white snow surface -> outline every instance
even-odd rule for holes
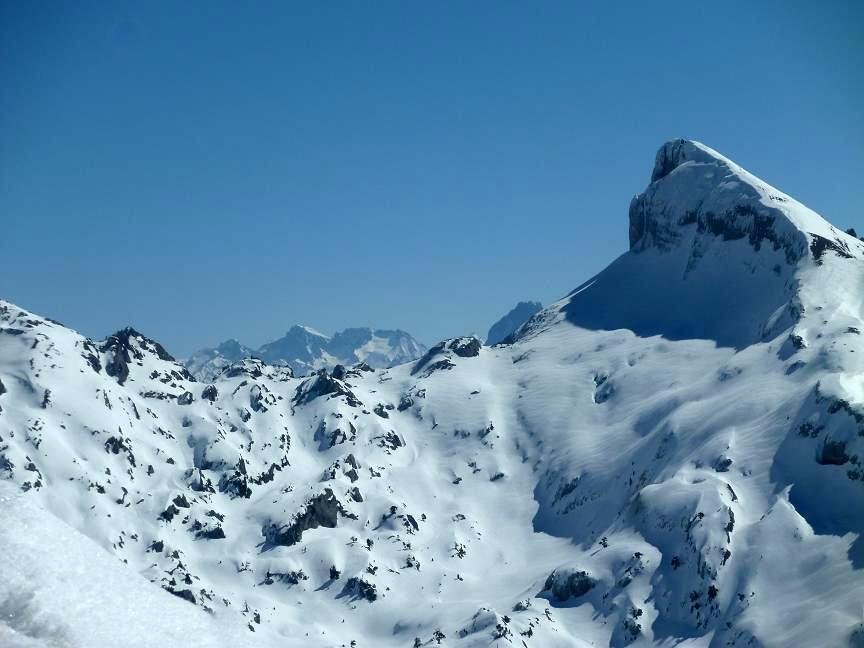
[[[287,370],[249,359],[228,366],[214,383],[197,382],[153,341],[130,329],[99,343],[5,301],[0,304],[0,477],[8,483],[0,495],[0,644],[27,646],[148,645],[140,632],[150,627],[153,645],[223,645],[404,647],[741,646],[864,646],[864,343],[864,245],[703,145],[677,140],[661,148],[651,184],[631,209],[631,249],[596,277],[531,318],[511,345],[483,347],[472,337],[446,341],[415,362],[375,371],[364,368],[295,379]]]

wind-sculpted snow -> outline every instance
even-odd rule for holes
[[[590,283],[532,317],[512,343],[485,348],[472,336],[445,340],[415,362],[381,370],[362,364],[295,378],[290,370],[250,358],[226,366],[215,383],[197,382],[156,343],[131,329],[97,342],[6,302],[0,304],[0,475],[14,494],[0,504],[15,524],[1,538],[15,550],[0,553],[1,639],[12,637],[23,645],[110,646],[111,627],[103,614],[92,614],[93,635],[83,634],[82,608],[65,609],[76,591],[160,630],[159,645],[200,645],[229,627],[261,646],[790,646],[859,646],[864,639],[864,551],[859,538],[864,529],[864,332],[862,252],[854,239],[839,237],[815,254],[810,243],[828,232],[788,201],[789,222],[775,231],[804,250],[791,262],[769,234],[758,243],[680,222],[672,245],[631,250]],[[670,143],[661,155],[652,186],[680,181],[690,186],[689,165],[731,165],[700,145]],[[38,538],[58,528],[74,527],[73,576],[56,562],[56,543]],[[136,605],[99,589],[107,574],[128,574],[128,587],[147,590],[145,606]],[[665,314],[650,310],[702,292],[741,303],[727,314],[706,299]],[[640,283],[651,290],[638,312],[622,303]],[[152,601],[162,595],[168,620],[162,627]],[[181,640],[174,633],[186,608],[189,630]],[[117,645],[136,645],[117,630]],[[735,166],[736,178],[757,182]]]

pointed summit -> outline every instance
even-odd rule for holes
[[[676,139],[664,144],[657,153],[649,187],[633,199],[629,213],[630,225],[629,229],[630,249],[637,252],[650,248],[667,250],[679,244],[691,244],[697,257],[716,236],[726,242],[744,239],[757,251],[764,247],[782,252],[788,263],[793,264],[805,256],[815,240],[817,246],[841,249],[850,254],[849,243],[858,243],[854,238],[834,227],[818,214],[750,173],[731,160],[705,145],[694,141]]]
[[[523,335],[548,327],[563,314],[568,322],[587,329],[628,329],[642,336],[662,335],[668,339],[706,339],[737,348],[773,338],[796,323],[807,306],[800,290],[811,281],[810,272],[838,262],[854,263],[864,259],[864,243],[830,224],[820,215],[756,177],[720,153],[698,142],[679,139],[665,143],[658,151],[648,187],[633,198],[629,210],[630,250],[565,298],[536,316]]]

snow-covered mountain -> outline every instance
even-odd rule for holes
[[[542,309],[542,303],[534,301],[527,301],[525,302],[520,302],[491,326],[486,337],[485,343],[490,346],[504,342],[509,337],[519,329],[525,322]]]
[[[324,368],[329,370],[339,364],[348,365],[365,363],[374,368],[385,368],[417,359],[426,352],[427,348],[405,331],[364,328],[351,328],[338,332],[331,337],[307,326],[293,325],[283,337],[254,349],[247,347],[232,339],[222,343],[218,347],[200,350],[186,360],[185,365],[199,380],[212,381],[230,364],[245,358],[257,357],[270,364],[290,367],[295,374],[302,375]]]
[[[660,149],[649,187],[630,204],[630,249],[601,273],[530,319],[509,344],[487,347],[472,337],[442,341],[417,361],[382,370],[337,367],[302,379],[256,358],[234,362],[213,382],[198,382],[159,345],[131,328],[98,342],[4,301],[0,305],[0,475],[9,483],[0,496],[5,550],[0,554],[0,638],[12,645],[102,646],[112,618],[159,630],[159,645],[207,644],[225,628],[240,629],[260,646],[683,646],[860,646],[864,640],[864,342],[864,244],[702,144],[678,140]],[[179,601],[190,609],[186,639],[174,642]],[[153,646],[152,637],[116,629],[123,646]],[[64,606],[80,590],[98,614]],[[56,560],[65,536],[72,545],[66,562]],[[164,628],[156,599],[166,598]]]

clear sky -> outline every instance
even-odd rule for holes
[[[179,356],[231,336],[253,345],[275,338],[297,321],[328,332],[348,326],[403,327],[427,344],[458,333],[481,332],[523,298],[551,302],[626,250],[628,201],[647,184],[658,145],[677,136],[702,140],[842,226],[864,231],[864,2],[585,3],[575,2],[4,2],[0,10],[0,296],[96,337],[131,323]]]

